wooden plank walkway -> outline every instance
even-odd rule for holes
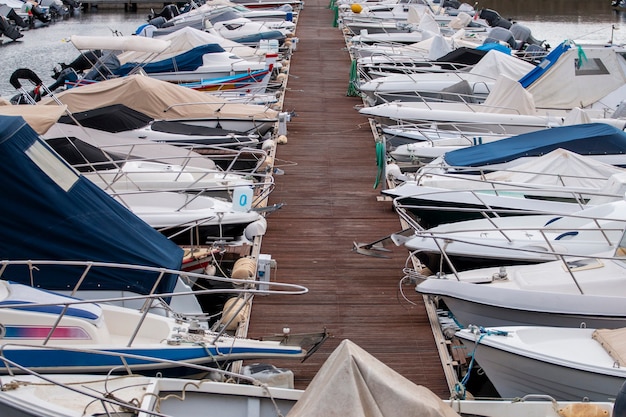
[[[325,328],[333,335],[320,350],[302,364],[289,361],[271,363],[294,371],[296,388],[305,388],[328,356],[343,339],[351,340],[415,383],[425,385],[442,398],[449,398],[450,394],[422,298],[416,294],[412,285],[399,286],[408,251],[391,245],[390,259],[363,256],[352,251],[353,241],[369,243],[402,228],[390,201],[377,201],[381,190],[373,188],[377,172],[374,140],[369,124],[353,107],[361,104],[360,98],[346,97],[350,68],[350,59],[341,30],[332,26],[333,13],[328,7],[328,0],[312,0],[300,11],[297,30],[299,41],[290,61],[289,78],[283,109],[297,114],[288,125],[288,143],[277,146],[275,166],[285,171],[284,175],[276,176],[276,187],[269,199],[269,204],[284,203],[284,207],[268,216],[268,231],[262,240],[261,253],[270,254],[277,262],[277,270],[271,280],[305,285],[310,291],[303,296],[259,296],[254,299],[247,336],[254,338],[281,332],[284,327],[289,327],[292,333],[316,332]]]

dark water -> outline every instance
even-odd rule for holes
[[[565,40],[571,40],[594,43],[603,43],[612,40],[619,44],[626,43],[626,11],[613,11],[610,6],[610,0],[482,0],[476,7],[496,10],[503,17],[525,25],[531,28],[534,38],[545,40],[551,45],[556,45]]]
[[[55,23],[50,26],[24,32],[24,38],[17,42],[9,42],[4,38],[0,38],[4,42],[0,47],[0,96],[6,97],[14,95],[16,91],[9,83],[9,78],[15,69],[23,67],[32,69],[46,82],[52,82],[52,71],[57,62],[69,62],[78,55],[78,51],[66,39],[73,35],[111,35],[115,30],[124,35],[131,35],[138,26],[146,22],[149,9],[140,10],[136,12],[110,11],[103,10],[86,12],[77,17]],[[609,0],[481,0],[475,8],[488,8],[498,11],[502,17],[511,19],[529,27],[535,38],[545,40],[553,46],[565,40],[574,40],[597,43],[603,43],[611,40],[615,43],[626,43],[626,12],[618,12],[611,9]],[[329,30],[333,30],[329,23]]]
[[[39,75],[46,85],[53,82],[52,75],[54,66],[61,62],[70,62],[80,54],[76,49],[67,39],[72,35],[111,36],[114,31],[124,35],[131,35],[137,27],[146,22],[149,9],[136,12],[110,11],[89,11],[65,20],[54,22],[48,26],[24,31],[24,37],[16,42],[9,41],[4,37],[0,38],[4,42],[0,46],[0,96],[5,97],[14,95],[17,91],[9,84],[9,79],[14,70],[20,68],[29,68]]]

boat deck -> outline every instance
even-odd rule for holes
[[[426,386],[442,398],[449,398],[450,392],[424,302],[411,285],[399,285],[408,253],[404,247],[387,246],[392,252],[380,252],[390,258],[365,256],[352,251],[353,242],[368,243],[402,229],[398,215],[393,210],[391,201],[380,200],[380,187],[374,188],[377,172],[375,143],[370,125],[354,108],[362,103],[360,98],[346,96],[350,74],[350,59],[341,30],[333,26],[333,13],[326,0],[311,0],[300,12],[296,34],[299,41],[290,61],[289,76],[282,110],[296,112],[288,125],[288,142],[277,146],[275,167],[285,172],[275,177],[276,187],[270,196],[268,204],[285,203],[281,209],[268,215],[268,230],[262,241],[261,253],[270,255],[278,263],[271,280],[305,285],[310,291],[302,296],[258,296],[254,299],[247,333],[252,339],[281,332],[288,327],[292,334],[326,330],[332,335],[318,351],[302,363],[287,361],[272,364],[293,370],[296,388],[305,388],[329,355],[343,339],[349,339],[413,382]]]

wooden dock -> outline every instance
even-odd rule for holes
[[[406,248],[390,246],[391,252],[382,252],[387,258],[365,256],[352,251],[353,242],[368,243],[402,229],[398,216],[393,210],[391,201],[380,200],[380,188],[374,188],[377,173],[375,143],[368,120],[359,115],[355,107],[362,104],[361,99],[347,96],[351,62],[341,30],[333,26],[334,15],[326,0],[310,0],[299,13],[296,35],[299,41],[290,61],[289,76],[282,110],[296,112],[288,126],[288,143],[277,146],[275,166],[285,172],[275,177],[276,187],[269,198],[269,204],[285,203],[282,208],[268,216],[268,230],[262,241],[261,253],[270,255],[278,263],[271,280],[304,285],[310,290],[303,296],[256,296],[248,325],[248,337],[255,338],[281,332],[286,326],[293,334],[327,330],[332,335],[319,351],[302,363],[287,361],[272,364],[293,370],[296,388],[305,388],[329,355],[343,339],[350,339],[414,383],[425,385],[442,398],[450,398],[450,392],[424,302],[411,285],[399,285],[408,253]]]

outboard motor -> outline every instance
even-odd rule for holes
[[[160,17],[162,17],[166,19],[164,20],[169,20],[179,15],[180,13],[179,9],[178,8],[175,4],[170,4],[165,6],[164,6],[162,10],[160,12],[156,13],[153,12],[148,18],[149,21],[155,18]]]
[[[616,396],[615,403],[614,402],[612,417],[626,417],[626,382],[625,380]]]
[[[519,49],[525,44],[541,46],[543,43],[543,41],[538,40],[532,36],[530,28],[523,25],[517,23],[513,23],[510,28],[510,30],[517,41],[521,42],[521,45]]]
[[[457,9],[461,6],[461,2],[458,0],[444,0],[442,7],[446,8]]]
[[[513,49],[519,49],[517,42],[511,31],[502,27],[493,27],[489,33],[487,38],[484,43],[490,43],[497,42],[501,41],[506,43]]]
[[[161,28],[166,26],[167,21],[164,17],[160,16],[159,16],[148,21],[148,24],[153,26],[157,28]]]
[[[502,27],[506,29],[510,29],[512,23],[508,20],[501,17],[498,12],[490,9],[481,9],[479,17],[483,19],[492,27]]]

